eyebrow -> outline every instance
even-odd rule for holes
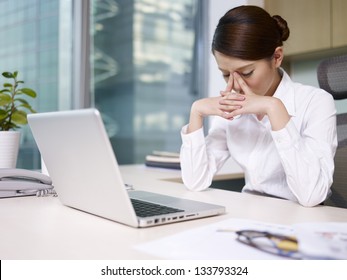
[[[238,71],[242,70],[246,68],[254,65],[253,61],[252,63],[245,65],[234,70],[235,71],[233,72]],[[228,70],[226,70],[218,67],[219,70],[223,72],[223,71],[226,72],[231,72]]]

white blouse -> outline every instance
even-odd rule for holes
[[[336,126],[336,110],[334,100],[330,94],[320,89],[292,82],[289,76],[283,70],[283,76],[274,96],[282,101],[291,117],[286,127],[278,131],[272,131],[269,120],[266,115],[260,122],[254,114],[244,115],[231,121],[215,116],[206,139],[202,128],[189,134],[186,133],[187,125],[181,130],[182,144],[180,155],[181,159],[182,179],[187,188],[194,191],[200,191],[209,187],[215,174],[223,165],[230,156],[241,166],[244,172],[246,185],[242,188],[244,192],[258,193],[283,198],[297,202],[304,206],[314,206],[320,204],[328,197],[333,178],[334,166],[334,157],[337,145]]]

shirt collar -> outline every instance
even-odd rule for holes
[[[282,79],[273,96],[281,100],[286,108],[290,116],[295,116],[296,114],[295,102],[294,95],[294,90],[293,83],[288,74],[281,68],[280,69],[282,75]]]

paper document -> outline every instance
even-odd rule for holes
[[[303,259],[347,259],[347,223],[310,223],[296,224],[291,226],[279,224],[264,223],[259,221],[242,219],[229,219],[223,221],[183,232],[150,242],[135,246],[137,249],[151,255],[166,259],[181,259],[199,260],[203,259],[226,260],[237,260],[278,259],[289,259],[287,258],[264,252],[258,249],[244,244],[238,241],[236,231],[241,230],[251,230],[264,231],[287,236],[295,236],[299,244],[299,251]]]
[[[251,259],[284,259],[282,257],[266,253],[243,244],[237,241],[235,231],[249,228],[266,231],[274,231],[282,234],[289,235],[293,232],[290,226],[265,223],[250,220],[236,219],[228,219],[228,220],[189,230],[137,246],[136,249],[143,251],[148,254],[156,256],[165,259],[190,259],[199,260],[206,259],[225,260],[238,259],[236,260]]]
[[[293,225],[294,230],[294,234],[297,238],[299,242],[299,251],[303,254],[303,258],[314,259],[343,259],[347,260],[347,223],[304,223],[300,224]]]

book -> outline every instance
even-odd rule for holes
[[[168,157],[179,158],[180,156],[180,154],[175,152],[161,151],[157,151],[155,150],[151,153],[156,156]]]
[[[165,168],[176,169],[180,169],[180,160],[179,153],[168,152],[164,151],[153,151],[152,154],[146,156],[145,160],[145,164],[146,166],[155,167]]]

